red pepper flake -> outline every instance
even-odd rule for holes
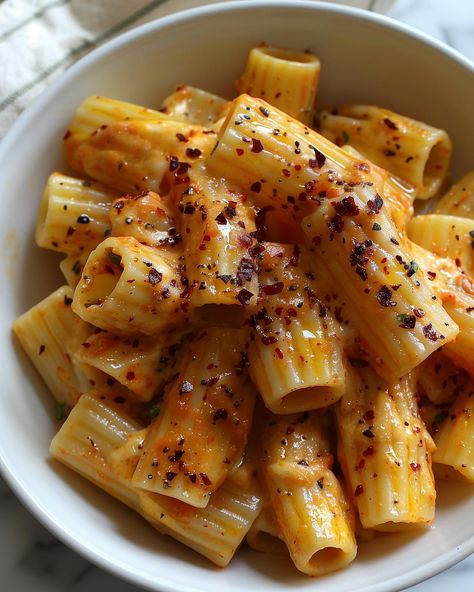
[[[363,416],[364,420],[369,421],[373,420],[375,416],[373,410],[367,410]]]
[[[261,339],[262,342],[265,346],[273,344],[277,342],[277,340],[275,337],[271,336],[263,336]]]
[[[392,295],[392,291],[384,284],[377,293],[376,297],[381,306],[386,307],[392,307],[396,306],[396,302],[391,300]]]
[[[260,193],[261,189],[261,183],[257,181],[252,184],[250,188],[252,192],[256,193]]]
[[[341,233],[344,227],[344,221],[342,217],[338,214],[337,214],[333,217],[332,217],[328,223],[328,227],[330,231],[334,233]]]
[[[243,257],[239,263],[238,270],[236,275],[237,279],[240,283],[240,284],[244,281],[251,281],[253,275],[256,270],[255,267],[255,263],[252,259],[247,257]]]
[[[357,466],[357,470],[358,468],[359,470],[364,468],[366,463],[365,459],[361,459],[358,464]]]
[[[241,304],[245,306],[250,304],[251,299],[253,295],[254,294],[246,289],[241,289],[237,296],[237,299]]]
[[[364,489],[363,485],[359,484],[356,488],[354,492],[354,496],[357,497],[361,495],[364,491]]]
[[[370,456],[374,454],[374,450],[373,446],[368,446],[362,453],[363,456],[365,457]]]
[[[423,332],[426,338],[434,342],[436,342],[440,337],[440,336],[433,327],[431,323],[429,323],[429,324],[423,327]]]
[[[397,319],[400,324],[398,325],[402,328],[407,329],[412,329],[415,327],[416,323],[416,318],[414,315],[404,314],[397,314]]]
[[[370,215],[377,214],[379,213],[383,205],[383,200],[381,196],[377,193],[374,199],[372,200],[368,200],[367,204],[368,208],[368,212]]]
[[[283,359],[284,357],[283,353],[280,348],[277,348],[276,347],[275,352],[277,355],[279,359]]]
[[[312,243],[316,246],[320,246],[322,241],[322,237],[317,235],[312,238]]]
[[[436,277],[437,274],[436,273],[431,271],[427,271],[427,275],[429,280],[433,281]]]
[[[412,471],[416,473],[417,472],[421,469],[421,465],[418,463],[414,462],[410,462],[410,467],[412,470]]]
[[[360,213],[360,209],[356,204],[353,196],[347,196],[349,197],[344,197],[341,201],[337,202],[334,207],[337,213],[341,216],[356,216]]]
[[[391,120],[387,117],[386,117],[382,120],[384,124],[392,130],[398,130],[398,126]]]
[[[207,475],[206,473],[200,473],[200,476],[205,486],[210,486],[212,482],[211,481]]]
[[[228,417],[228,413],[226,409],[224,408],[220,408],[216,410],[213,416],[213,422],[216,422],[222,419],[226,419]]]
[[[368,274],[365,268],[360,265],[356,265],[355,270],[355,271],[360,278],[364,281],[366,281],[368,278]]]
[[[316,162],[318,166],[318,168],[320,168],[325,164],[326,160],[326,156],[315,147],[311,145],[308,146],[314,151],[315,155]],[[313,168],[315,167],[311,166],[311,161],[310,163],[310,167]]]
[[[85,342],[81,344],[82,346],[83,347],[87,349],[90,348],[91,344],[89,342]]]
[[[256,153],[260,153],[262,150],[263,152],[263,146],[260,140],[253,138],[251,139],[252,145],[251,152]]]
[[[67,140],[72,134],[72,132],[68,129],[65,133],[63,137],[63,140]]]
[[[262,106],[260,106],[259,109],[262,114],[266,117],[270,116],[269,115],[269,111],[266,107]]]
[[[188,149],[187,147],[185,152],[188,157],[194,159],[199,157],[202,153],[200,149],[196,148],[193,148],[195,149],[189,147]]]
[[[425,314],[424,310],[420,308],[416,308],[412,310],[414,314],[417,318],[422,318]]]
[[[176,133],[176,137],[180,142],[184,142],[184,143],[188,142],[188,139],[181,133]]]
[[[236,148],[236,152],[238,156],[240,156],[244,154],[244,150],[240,148]]]
[[[149,271],[148,275],[148,279],[149,283],[153,286],[157,285],[158,283],[162,281],[162,277],[163,277],[162,273],[152,267]]]
[[[193,387],[194,388],[192,383],[188,381],[183,381],[180,387],[179,393],[180,395],[187,394],[193,391]]]
[[[126,377],[127,381],[131,381],[135,379],[135,373],[132,371],[128,371],[126,375]]]
[[[224,213],[222,212],[221,212],[216,216],[215,220],[218,224],[222,225],[226,225],[227,223],[227,218],[226,218]]]
[[[285,285],[281,282],[276,282],[276,283],[264,286],[262,290],[265,295],[273,295],[281,293]]]
[[[384,155],[388,157],[392,157],[396,155],[395,151],[394,151],[390,149],[385,149],[384,151]]]

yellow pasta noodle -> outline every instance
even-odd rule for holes
[[[474,219],[474,170],[463,176],[458,182],[454,184],[435,206],[434,212],[438,214],[442,214],[469,218]]]
[[[160,247],[168,245],[174,246],[180,242],[181,238],[176,228],[175,214],[169,202],[152,191],[147,191],[135,196],[124,196],[114,201],[109,213],[113,236],[133,236],[138,242],[154,247]]]
[[[80,319],[71,309],[73,290],[68,286],[63,286],[18,318],[13,325],[13,330],[22,346],[54,397],[59,404],[64,404],[70,407],[74,406],[81,393],[88,390],[97,383],[105,382],[105,375],[87,364],[80,364],[74,358],[74,354],[82,340],[86,337],[90,330],[89,326]]]
[[[474,227],[474,220],[452,216],[436,214],[414,216],[407,226],[407,235],[411,240],[441,257],[450,257],[455,261],[457,266],[464,270],[469,276],[474,277]]]
[[[348,370],[348,386],[346,392],[336,407],[336,416],[339,440],[339,458],[363,527],[384,531],[398,531],[427,525],[433,520],[436,494],[431,466],[431,454],[436,448],[419,415],[416,401],[413,376],[408,375],[393,383],[385,383],[368,367],[361,360],[353,359],[351,363],[358,367]]]
[[[371,161],[414,185],[417,198],[426,199],[435,195],[441,187],[448,171],[452,149],[451,141],[445,131],[379,107],[364,105],[346,105],[337,109],[336,113],[322,112],[320,118],[321,133],[339,145],[349,143]]]
[[[272,554],[284,555],[288,553],[286,545],[280,536],[273,511],[270,505],[265,505],[247,534],[246,540],[248,545],[254,550]]]
[[[87,254],[101,242],[110,230],[110,224],[108,215],[111,204],[118,194],[114,191],[102,186],[98,183],[74,178],[58,173],[53,173],[49,178],[42,198],[36,230],[36,241],[39,246],[71,255]]]
[[[141,333],[150,335],[185,322],[186,301],[182,294],[183,287],[180,282],[180,276],[178,272],[179,258],[173,253],[155,249],[139,243],[132,237],[109,237],[92,252],[84,268],[81,280],[76,289],[72,306],[74,311],[86,321],[102,329],[127,335]]]
[[[163,101],[161,110],[173,119],[184,121],[193,124],[208,126],[217,121],[221,116],[222,111],[227,102],[225,99],[201,89],[186,85],[181,85],[170,95]]]
[[[331,469],[333,460],[325,433],[323,419],[316,413],[299,415],[279,416],[265,415],[262,436],[263,459],[262,463],[263,481],[276,518],[280,535],[285,542],[295,565],[300,571],[309,575],[319,575],[342,568],[350,563],[356,556],[356,543],[354,533],[354,522],[351,507]]]
[[[255,395],[255,391],[246,371],[247,359],[245,348],[247,330],[210,328],[200,332],[189,342],[176,379],[166,394],[160,414],[153,424],[144,445],[144,449],[132,481],[134,486],[181,500],[195,507],[206,507],[212,494],[221,485],[234,461],[242,456],[250,428]]]
[[[90,253],[88,252],[81,252],[83,253],[69,255],[60,262],[59,267],[68,285],[74,289],[77,285],[81,278],[83,269]]]
[[[442,422],[438,432],[435,436],[435,443],[437,448],[433,456],[433,462],[449,466],[453,468],[470,481],[474,483],[474,379],[470,378],[458,394],[446,417]]]
[[[310,53],[296,52],[272,47],[262,46],[250,50],[245,70],[242,76],[237,82],[238,92],[261,98],[297,119],[307,124],[311,124],[314,113],[314,105],[319,80],[320,68],[319,58]]]
[[[437,351],[432,354],[417,370],[418,377],[417,382],[422,394],[427,396],[430,401],[436,405],[443,405],[452,402],[465,386],[469,379],[468,374],[461,370],[441,351]]]
[[[290,247],[269,243],[261,243],[258,248],[259,280],[262,292],[258,310],[251,318],[253,332],[249,353],[250,373],[267,407],[275,413],[287,413],[311,410],[329,405],[339,399],[343,392],[345,371],[343,366],[341,336],[333,318],[322,301],[318,299],[316,288],[312,282],[306,253],[299,246]]]
[[[142,401],[150,401],[171,374],[176,362],[176,356],[187,334],[180,333],[163,333],[157,336],[134,336],[130,337],[120,336],[100,330],[92,332],[81,344],[75,358],[100,370],[113,378],[128,389]]]
[[[247,313],[245,308],[256,304],[258,286],[255,261],[252,252],[255,242],[252,233],[256,230],[254,210],[237,192],[230,192],[223,181],[190,172],[191,182],[188,189],[184,192],[179,205],[181,234],[184,238],[186,270],[190,293],[190,316],[193,323],[199,325],[241,326]]]
[[[206,509],[196,509],[178,501],[159,495],[144,492],[130,486],[130,478],[134,463],[128,462],[139,455],[145,432],[142,427],[117,405],[108,401],[104,403],[98,396],[85,394],[51,443],[51,453],[58,460],[81,474],[118,499],[138,512],[163,534],[167,534],[192,548],[220,566],[227,565],[242,541],[261,508],[261,499],[258,486],[253,482],[244,490],[230,479],[215,493]]]

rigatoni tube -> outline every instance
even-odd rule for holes
[[[182,194],[179,206],[180,216],[180,233],[184,237],[186,272],[188,278],[190,294],[190,315],[194,324],[203,325],[241,326],[247,313],[247,308],[256,304],[258,289],[256,266],[252,252],[255,241],[252,234],[256,230],[254,209],[237,192],[230,192],[223,181],[190,170],[191,183]]]
[[[407,227],[407,236],[414,242],[441,257],[449,257],[453,259],[458,267],[465,271],[469,276],[474,277],[474,220],[450,215],[431,214],[416,216],[411,219]]]
[[[435,436],[435,442],[437,449],[433,456],[433,462],[452,467],[470,481],[474,483],[474,379],[470,379],[461,391],[457,395],[456,399],[444,420],[441,424],[438,432]]]
[[[87,364],[78,363],[74,355],[81,342],[90,333],[90,326],[82,320],[72,311],[71,307],[73,292],[69,286],[63,286],[16,319],[13,325],[13,330],[22,346],[58,403],[71,407],[75,405],[81,394],[89,389],[103,378],[105,383],[105,375]]]
[[[293,117],[310,125],[314,114],[314,106],[320,72],[320,62],[318,58],[310,53],[297,52],[264,46],[251,49],[249,54],[245,70],[236,85],[239,92],[263,99]]]
[[[36,230],[36,241],[39,246],[71,255],[87,254],[101,242],[110,230],[109,209],[114,199],[118,197],[118,193],[95,182],[78,179],[54,172],[49,178],[42,197]]]
[[[357,368],[350,368],[348,372],[348,388],[336,407],[336,418],[339,437],[339,457],[346,480],[350,488],[363,527],[384,531],[398,531],[426,525],[433,521],[436,494],[431,466],[431,454],[435,447],[419,415],[414,386],[414,378],[410,375],[391,383],[385,383],[358,359],[351,361]]]
[[[247,359],[245,351],[246,330],[212,328],[198,333],[193,340],[189,341],[175,381],[166,394],[160,414],[153,424],[144,445],[143,453],[133,478],[134,486],[181,500],[195,507],[204,507],[208,504],[210,496],[223,482],[233,462],[242,456],[250,428],[255,397],[255,391],[247,373]]]
[[[150,401],[170,375],[176,362],[176,357],[182,345],[183,334],[178,332],[163,333],[156,336],[135,336],[129,337],[116,335],[109,332],[100,330],[86,337],[79,346],[75,358],[100,370],[127,388],[141,401]]]
[[[306,253],[298,246],[291,247],[269,243],[261,243],[256,250],[258,254],[260,294],[258,309],[250,318],[252,329],[249,356],[251,376],[263,398],[265,405],[275,413],[291,413],[325,407],[335,402],[342,394],[345,380],[342,359],[341,335],[333,318],[322,301],[318,299],[317,290],[312,281]]]
[[[185,85],[181,85],[170,95],[163,101],[161,111],[173,119],[204,126],[208,126],[217,121],[221,115],[223,108],[228,102],[224,99],[216,95],[195,87]]]
[[[84,268],[81,280],[74,293],[73,309],[81,318],[102,329],[128,335],[137,333],[154,334],[184,322],[187,306],[179,273],[179,257],[172,253],[142,245],[131,237],[109,237],[92,252]]]
[[[364,105],[346,105],[337,109],[335,113],[323,111],[319,119],[322,134],[339,145],[349,143],[362,153],[368,159],[399,177],[413,184],[418,198],[426,199],[435,195],[442,185],[448,171],[452,150],[452,144],[447,132],[380,107]]]
[[[113,236],[132,236],[139,242],[153,247],[174,246],[180,242],[181,238],[177,232],[174,212],[169,201],[164,199],[156,193],[150,190],[134,196],[127,195],[115,200],[109,212]]]
[[[463,176],[460,180],[453,185],[435,206],[434,212],[438,214],[443,214],[474,219],[474,170]]]
[[[269,413],[264,416],[262,435],[262,474],[265,491],[273,510],[281,538],[285,541],[295,566],[304,573],[314,576],[331,572],[348,565],[355,557],[357,550],[354,532],[354,519],[351,506],[332,470],[332,457],[328,440],[325,434],[322,416],[317,413],[274,417]]]

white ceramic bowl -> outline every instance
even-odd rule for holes
[[[327,592],[397,591],[441,571],[474,551],[474,500],[469,486],[440,487],[436,522],[430,531],[414,536],[379,536],[374,543],[361,544],[357,559],[347,570],[316,580],[299,575],[287,560],[243,550],[226,570],[214,568],[207,561],[168,538],[161,537],[140,518],[84,480],[48,459],[48,445],[58,425],[52,418],[52,402],[43,385],[11,338],[10,327],[12,320],[60,284],[55,255],[38,249],[32,237],[41,191],[50,172],[62,168],[61,138],[76,107],[87,95],[102,94],[154,107],[179,83],[189,83],[229,97],[234,94],[233,82],[242,70],[248,50],[261,41],[297,49],[311,48],[321,59],[322,69],[319,103],[358,102],[377,103],[447,129],[454,143],[454,172],[456,176],[472,167],[474,133],[468,131],[474,93],[474,65],[447,47],[389,19],[339,6],[309,2],[260,1],[208,6],[159,20],[127,33],[82,59],[46,91],[18,121],[0,147],[0,171],[3,211],[0,221],[2,252],[0,267],[0,351],[3,368],[0,392],[0,457],[4,474],[16,493],[39,519],[62,540],[94,562],[131,581],[156,590],[188,592],[214,592],[306,590],[323,589]]]

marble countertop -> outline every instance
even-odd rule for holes
[[[30,515],[13,494],[0,476],[0,575],[2,579],[1,589],[10,592],[62,592],[66,590],[76,592],[138,592],[138,588],[116,578],[91,564],[58,541]],[[474,60],[474,0],[399,0],[392,2],[385,0],[368,0],[344,3],[362,6],[373,11],[384,12],[395,18],[418,28],[447,43]],[[449,589],[454,589],[458,592],[470,592],[474,590],[474,555],[430,580],[410,588],[410,592],[444,592]]]

